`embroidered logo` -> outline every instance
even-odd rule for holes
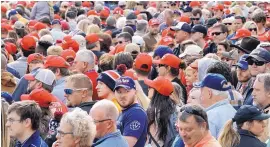
[[[130,129],[133,130],[138,130],[139,129],[141,124],[139,123],[141,122],[139,122],[137,120],[133,121],[130,125]]]

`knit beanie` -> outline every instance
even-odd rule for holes
[[[113,91],[113,90],[115,86],[115,82],[117,79],[121,77],[119,73],[117,71],[113,70],[107,70],[109,71],[105,71],[101,73],[100,73],[97,79],[97,81],[100,81],[107,85],[112,91]]]

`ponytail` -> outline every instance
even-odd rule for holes
[[[233,147],[237,146],[240,142],[240,136],[238,132],[236,132],[233,128],[233,120],[228,120],[225,125],[218,139],[218,140],[222,147]]]

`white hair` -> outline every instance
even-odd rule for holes
[[[88,50],[79,50],[76,54],[75,61],[80,61],[89,63],[91,65],[95,65],[95,55],[92,51]]]
[[[45,35],[41,37],[40,40],[41,41],[46,41],[51,43],[52,45],[54,43],[53,38],[51,35]]]
[[[229,95],[228,91],[221,91],[210,88],[209,88],[212,92],[213,95],[217,96],[221,96],[225,98],[228,98],[229,96]]]
[[[85,38],[81,35],[75,35],[71,38],[73,39],[79,43],[79,49],[87,48],[86,47],[86,42]]]
[[[93,120],[91,116],[87,114],[87,112],[82,110],[82,109],[77,107],[74,110],[63,115],[61,122],[63,122],[69,124],[72,128],[73,135],[80,138],[79,146],[83,147],[86,146],[91,146],[95,137],[96,131],[96,127]]]
[[[118,17],[116,24],[116,28],[121,29],[126,25],[126,17],[120,17],[119,19]]]
[[[113,102],[109,100],[104,99],[102,100],[101,100],[95,103],[91,109],[90,111],[93,111],[99,109],[97,110],[102,110],[102,111],[104,114],[106,119],[110,119],[116,121],[119,115],[119,112],[117,108]]]

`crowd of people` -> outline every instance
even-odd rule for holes
[[[270,147],[270,11],[270,3],[261,1],[250,2],[238,1],[88,1],[1,1],[1,137],[1,146],[6,147],[163,147]]]

